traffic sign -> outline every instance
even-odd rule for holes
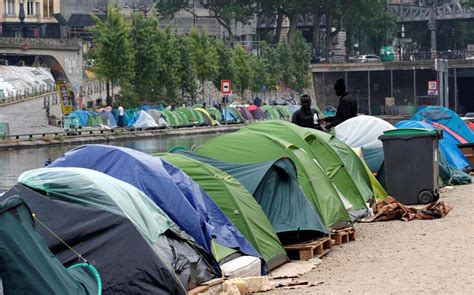
[[[231,80],[221,80],[221,93],[224,95],[230,95],[231,93]]]
[[[434,80],[432,81],[428,81],[428,95],[431,96],[437,96],[438,94],[438,81]]]

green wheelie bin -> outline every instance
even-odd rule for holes
[[[387,131],[378,138],[383,142],[384,158],[384,164],[387,192],[403,204],[428,204],[439,199],[438,187],[439,167],[439,157],[438,142],[442,135],[442,131],[412,128],[405,129],[396,129]]]

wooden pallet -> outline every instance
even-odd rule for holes
[[[309,260],[313,258],[319,258],[325,255],[330,251],[332,246],[332,242],[330,238],[323,238],[318,240],[310,242],[297,244],[288,245],[284,247],[290,259],[301,260]]]
[[[356,237],[356,232],[354,228],[353,227],[349,227],[347,228],[333,231],[332,239],[333,239],[335,245],[338,245],[347,243],[350,241],[355,241]]]

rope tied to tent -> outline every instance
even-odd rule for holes
[[[80,260],[84,261],[84,263],[89,264],[88,262],[82,255],[69,245],[62,239],[52,230],[44,223],[37,217],[35,213],[32,213],[32,216],[35,221],[39,221],[37,222],[41,225],[57,239],[72,251]]]

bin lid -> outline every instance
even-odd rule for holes
[[[432,130],[421,128],[402,128],[398,129],[388,130],[383,133],[383,135],[379,136],[379,140],[402,139],[407,139],[419,137],[436,137],[441,138],[442,136],[442,131],[440,130]]]

